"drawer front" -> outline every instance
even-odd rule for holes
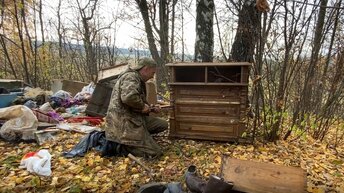
[[[237,125],[231,124],[233,125],[209,125],[198,123],[178,122],[178,128],[179,126],[178,133],[188,132],[186,133],[205,133],[208,135],[211,131],[213,135],[219,135],[221,136],[222,134],[231,135],[236,135]]]
[[[245,92],[247,88],[246,87],[234,86],[185,86],[175,85],[177,86],[173,86],[174,93],[173,93],[176,99],[203,99],[201,98],[210,99],[218,99],[230,101],[240,101],[240,97],[242,96],[242,92]]]
[[[219,117],[225,119],[227,119],[240,118],[241,106],[239,102],[218,101],[206,100],[199,100],[183,99],[179,99],[175,101],[175,103],[174,108],[176,117],[177,116],[194,116],[197,118],[200,116],[207,116],[211,118],[212,117]]]
[[[178,122],[178,120],[175,124],[175,128],[174,132],[171,132],[170,135],[172,137],[176,137],[194,139],[216,140],[217,141],[233,141],[237,140],[240,136],[238,136],[239,130],[241,126],[240,124],[222,125],[209,125],[197,123],[183,122]]]

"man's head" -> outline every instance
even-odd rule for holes
[[[131,68],[134,70],[136,70],[140,73],[143,80],[146,81],[154,77],[154,76],[156,69],[157,64],[153,59],[145,57],[139,60],[138,64],[137,64]]]

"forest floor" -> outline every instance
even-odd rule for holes
[[[62,131],[55,140],[40,146],[35,143],[11,143],[0,141],[0,192],[113,192],[120,193],[137,191],[140,186],[152,181],[142,167],[128,158],[122,157],[103,158],[94,149],[87,153],[85,157],[79,157],[71,159],[64,158],[60,153],[70,150],[80,139],[83,135],[79,133],[74,133]],[[166,137],[160,137],[156,138],[165,151],[164,155],[158,159],[141,161],[153,170],[155,181],[162,182],[183,182],[183,175],[187,167],[192,164],[197,166],[200,175],[206,179],[211,174],[219,174],[221,163],[221,156],[225,154],[238,159],[272,163],[280,165],[301,167],[307,174],[307,191],[315,193],[330,192],[344,192],[344,151],[343,146],[334,149],[325,144],[306,136],[297,140],[291,141],[279,141],[275,143],[235,144],[188,140],[170,140]],[[51,165],[52,175],[48,177],[41,177],[30,173],[24,169],[19,168],[21,159],[26,153],[39,150],[47,148],[52,156]]]

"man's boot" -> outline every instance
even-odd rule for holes
[[[211,175],[209,179],[208,183],[207,183],[203,193],[230,193],[232,188],[233,188],[233,184],[232,182],[228,182],[224,181],[224,179],[217,176]]]
[[[144,185],[140,187],[140,189],[136,192],[139,193],[163,193],[167,188],[165,183],[150,183],[145,185]]]
[[[193,193],[203,193],[206,185],[206,181],[198,177],[196,173],[196,166],[192,165],[190,166],[189,166],[187,171],[185,175],[185,180],[187,188]]]

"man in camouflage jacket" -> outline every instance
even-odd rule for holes
[[[149,112],[159,112],[161,108],[157,107],[151,108],[146,99],[146,93],[145,82],[154,77],[156,69],[156,62],[149,58],[142,58],[137,65],[128,69],[120,75],[114,87],[111,98],[106,118],[106,124],[104,128],[106,137],[107,140],[116,142],[125,145],[127,151],[137,156],[150,157],[161,156],[162,151],[158,144],[154,141],[150,134],[161,132],[167,129],[168,125],[167,121],[156,117],[149,116]]]

